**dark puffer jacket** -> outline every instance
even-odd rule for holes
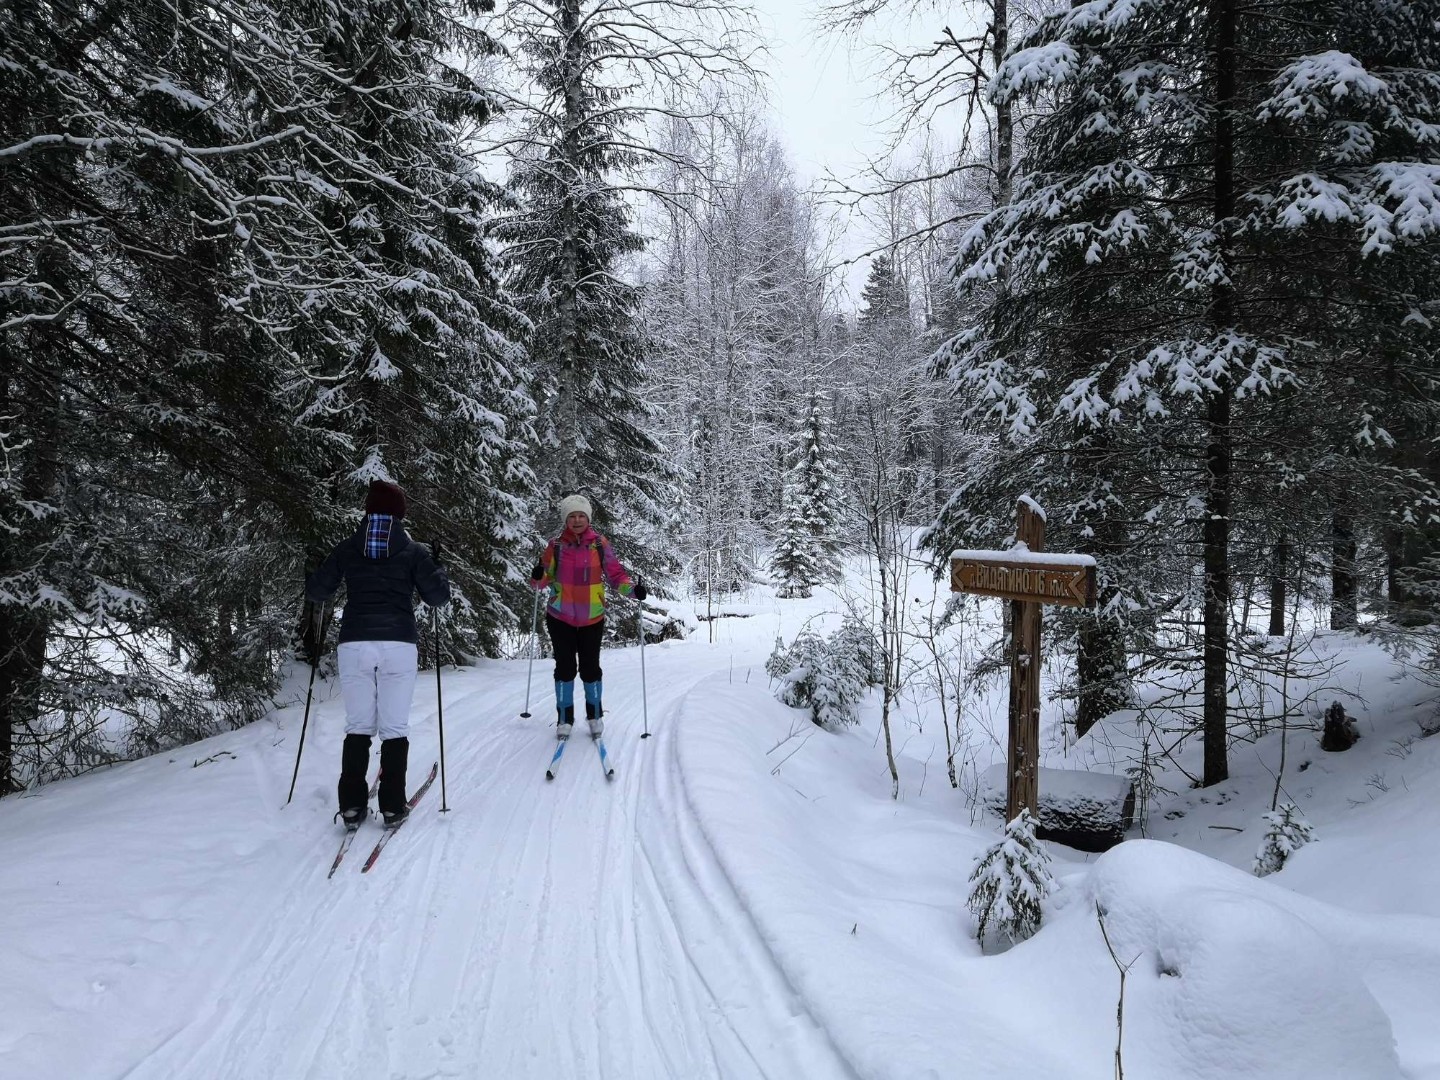
[[[306,596],[316,603],[328,602],[343,580],[348,588],[339,641],[397,641],[417,643],[417,631],[413,607],[413,593],[418,590],[423,601],[434,607],[449,602],[451,591],[446,570],[435,562],[428,548],[411,540],[399,520],[383,519],[366,540],[373,519],[368,515],[356,532],[336,546],[320,567],[307,579]]]

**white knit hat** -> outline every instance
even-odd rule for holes
[[[565,497],[559,504],[560,515],[562,523],[568,520],[569,515],[577,512],[585,514],[587,518],[594,520],[592,506],[588,499],[581,495],[576,494]]]

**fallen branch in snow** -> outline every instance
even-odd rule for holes
[[[1123,1059],[1122,1055],[1123,1033],[1123,1012],[1125,980],[1129,970],[1138,959],[1139,955],[1128,964],[1121,964],[1110,941],[1104,919],[1104,912],[1097,899],[1095,907],[1103,939],[1120,976],[1120,986],[1117,1004],[1117,1040],[1115,1052],[1115,1080],[1123,1080]]]
[[[813,735],[813,731],[812,734],[803,739],[797,747],[792,750],[771,769],[771,775],[778,775],[780,769],[789,758],[800,751]]]

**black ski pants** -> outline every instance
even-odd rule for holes
[[[599,658],[605,626],[604,620],[585,627],[574,627],[547,613],[546,624],[555,657],[554,679],[558,682],[573,681],[578,671],[583,682],[595,682],[603,678]]]

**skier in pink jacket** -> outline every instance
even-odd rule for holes
[[[554,649],[557,711],[557,739],[564,740],[571,736],[574,720],[573,682],[578,670],[584,689],[586,715],[592,737],[599,737],[603,731],[602,674],[599,657],[605,625],[605,585],[643,601],[648,594],[643,584],[636,584],[614,554],[609,542],[591,527],[592,507],[588,499],[578,494],[565,497],[558,506],[565,525],[561,535],[550,541],[532,573],[530,585],[537,590],[549,589],[553,595],[546,609],[546,626]]]

